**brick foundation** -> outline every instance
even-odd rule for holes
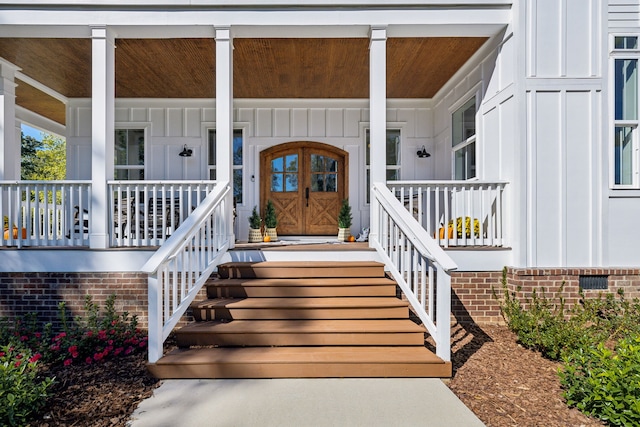
[[[568,310],[580,300],[579,276],[608,275],[608,290],[583,290],[585,297],[595,297],[603,293],[617,293],[619,289],[623,289],[625,297],[629,299],[640,298],[640,268],[525,268],[507,268],[506,273],[507,289],[522,301],[531,296],[534,288],[539,295],[543,288],[547,298],[556,298],[562,287],[561,294],[564,298]],[[463,323],[474,322],[479,324],[496,323],[504,323],[499,307],[499,302],[494,296],[494,291],[500,299],[503,293],[502,284],[502,272],[454,272],[452,276],[452,314],[458,322]]]
[[[147,328],[147,275],[140,273],[0,273],[0,317],[16,317],[36,312],[41,323],[58,322],[58,303],[65,301],[70,316],[82,315],[85,295],[91,294],[94,302],[102,305],[110,294],[116,294],[116,310],[120,313],[125,311],[138,316],[140,327]],[[568,308],[579,301],[579,275],[608,275],[608,291],[583,291],[587,297],[594,297],[603,292],[615,293],[622,288],[627,298],[640,298],[640,268],[614,269],[591,268],[583,269],[566,268],[544,269],[531,269],[507,268],[506,275],[508,292],[515,292],[519,299],[529,298],[534,288],[539,292],[543,287],[548,297],[555,297],[562,285],[564,297]],[[459,323],[495,324],[504,322],[500,313],[499,302],[494,296],[494,290],[498,297],[502,296],[502,271],[490,272],[453,272],[452,277],[452,317]],[[196,299],[203,299],[205,294],[204,288]],[[190,321],[188,312],[180,323]]]
[[[116,295],[115,305],[118,313],[127,312],[138,317],[140,327],[147,328],[147,275],[140,273],[0,273],[0,317],[18,317],[30,313],[37,313],[39,323],[51,322],[55,324],[59,323],[58,314],[58,303],[65,301],[68,314],[72,317],[83,314],[85,295],[90,294],[95,302],[102,307],[108,296],[112,294]]]

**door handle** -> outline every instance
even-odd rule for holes
[[[306,203],[306,207],[310,206],[309,205],[309,187],[306,187],[305,192]]]

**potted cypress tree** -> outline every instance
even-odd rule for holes
[[[262,242],[261,223],[262,221],[256,206],[254,206],[252,214],[249,218],[249,224],[250,228],[249,233],[249,237],[248,239],[249,243],[253,243]]]
[[[269,239],[264,241],[277,241],[278,238],[276,229],[277,225],[277,219],[275,207],[272,201],[268,199],[265,209],[265,236],[269,236]]]
[[[352,219],[351,208],[349,204],[348,199],[344,199],[342,202],[341,208],[338,215],[338,228],[339,226],[338,235],[338,241],[347,241],[351,235],[350,228],[352,224]]]

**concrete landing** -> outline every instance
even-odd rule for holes
[[[472,427],[485,425],[438,379],[271,379],[249,380],[165,380],[152,397],[142,402],[133,414],[128,426],[133,427],[227,426],[330,427],[382,426],[407,427],[421,426]]]

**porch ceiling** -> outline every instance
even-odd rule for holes
[[[369,94],[369,69],[368,38],[309,39],[239,38],[234,40],[234,98],[367,98]],[[194,39],[117,39],[116,44],[116,98],[215,98],[215,42],[210,39],[198,38]],[[389,38],[387,45],[387,97],[392,98],[431,98],[480,47],[487,37],[427,37],[423,38]],[[0,57],[22,68],[23,74],[69,98],[91,96],[91,40],[81,39],[0,38]],[[17,104],[62,124],[65,124],[65,106],[60,102],[20,81],[17,91]]]

